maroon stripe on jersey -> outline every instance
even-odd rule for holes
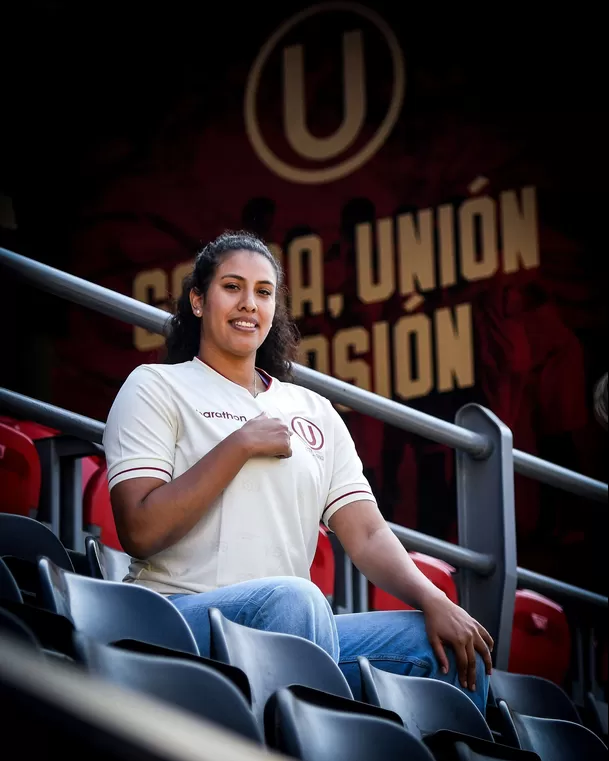
[[[372,497],[374,496],[370,491],[364,490],[355,490],[342,495],[333,500],[330,504],[326,506],[326,507],[322,513],[322,517],[329,508],[338,501],[354,494],[365,494]]]
[[[171,473],[163,469],[155,467],[138,467],[134,468],[126,469],[115,474],[109,479],[109,483],[116,478],[122,474],[139,470],[158,471],[167,474],[171,479]]]

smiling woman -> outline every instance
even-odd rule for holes
[[[306,637],[327,651],[340,665],[356,698],[361,692],[357,658],[364,655],[379,667],[400,673],[436,677],[462,687],[483,712],[485,707],[492,642],[486,630],[423,576],[383,519],[346,425],[326,398],[289,382],[297,337],[284,307],[281,270],[265,243],[248,233],[226,233],[206,246],[197,256],[193,271],[185,279],[167,344],[168,354],[165,364],[141,365],[128,376],[111,409],[104,435],[111,498],[119,539],[132,560],[125,582],[143,585],[167,596],[189,622],[202,655],[209,654],[209,607],[218,607],[226,617],[243,625]],[[422,611],[397,611],[334,616],[323,593],[310,581],[310,567],[316,551],[320,521],[333,531],[357,567],[376,585]]]
[[[259,368],[280,380],[291,380],[291,367],[296,355],[297,331],[286,312],[283,273],[269,249],[259,238],[245,232],[223,234],[203,248],[196,258],[193,271],[185,278],[167,342],[167,363],[176,364],[210,352],[223,364],[231,359],[229,345],[222,350],[224,333],[218,333],[219,323],[226,320],[226,309],[232,310],[230,321],[233,328],[250,331],[256,336],[256,363]],[[215,304],[222,310],[223,316],[216,314]],[[226,296],[216,293],[222,289]],[[246,350],[251,352],[251,343]],[[248,322],[256,324],[253,328]]]

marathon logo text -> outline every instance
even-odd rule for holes
[[[218,412],[208,411],[203,412],[199,411],[199,412],[204,418],[211,419],[225,419],[234,420],[242,422],[247,422],[246,416],[242,415],[234,415],[226,411],[222,412]]]

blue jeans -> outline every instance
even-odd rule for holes
[[[461,688],[452,651],[447,647],[450,669],[447,675],[442,673],[426,633],[423,613],[416,611],[388,611],[335,615],[323,594],[312,582],[298,577],[274,577],[240,583],[201,594],[171,595],[168,599],[179,609],[191,628],[202,656],[209,657],[210,647],[209,608],[217,607],[226,618],[243,625],[262,630],[286,633],[303,637],[318,644],[338,663],[349,684],[355,698],[362,699],[357,656],[364,656],[380,669],[405,675],[436,678],[454,685],[467,694],[484,715],[488,692],[488,679],[482,659],[477,655],[476,692]]]

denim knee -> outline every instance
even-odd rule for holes
[[[333,612],[327,600],[319,588],[309,580],[298,577],[280,577],[275,580],[274,587],[266,600],[261,606],[251,625],[258,628],[291,634],[305,638],[319,645],[337,662],[339,657],[339,644]]]

